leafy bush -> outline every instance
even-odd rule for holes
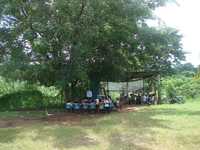
[[[47,87],[36,84],[30,84],[24,81],[18,81],[8,80],[2,77],[0,77],[0,109],[7,110],[26,109],[39,109],[49,107],[60,107],[63,103],[61,100],[61,98],[59,90],[55,87]]]
[[[43,97],[42,92],[34,90],[36,91],[20,91],[12,93],[7,94],[1,97],[0,98],[0,109],[3,110],[10,110],[27,109],[41,109],[44,105]]]
[[[182,75],[176,75],[169,77],[167,77],[163,80],[162,85],[162,98],[163,96],[162,102],[165,103],[181,103],[185,102],[186,99],[190,99],[193,98],[193,99],[199,96],[200,95],[199,90],[200,92],[200,80],[195,80],[191,74],[191,76],[187,76],[184,74],[180,74]]]
[[[27,86],[27,82],[21,81],[14,81],[7,79],[4,78],[0,76],[0,96],[2,96],[6,94],[12,93],[22,90],[27,89],[26,84]]]

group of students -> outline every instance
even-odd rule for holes
[[[140,93],[136,94],[131,94],[129,100],[129,104],[138,104],[136,105],[145,104],[153,104],[155,101],[155,95],[153,94],[149,95],[151,94],[145,94]]]
[[[106,97],[101,97],[103,98],[96,99],[88,98],[84,99],[79,102],[69,102],[65,104],[65,109],[72,112],[78,112],[82,111],[87,112],[108,112],[112,111],[116,107],[115,103],[110,99],[112,98]]]
[[[134,104],[138,105],[143,104],[153,104],[155,100],[155,95],[153,94],[149,95],[151,94],[134,93],[130,94],[130,98],[129,96],[126,96],[122,97],[122,96],[115,101],[112,101],[111,97],[109,96],[101,96],[96,99],[93,99],[92,96],[92,92],[88,90],[86,98],[80,101],[74,102],[69,102],[65,104],[65,109],[71,112],[111,112],[112,110],[121,109],[122,107],[122,105],[126,105],[128,101],[128,104]]]

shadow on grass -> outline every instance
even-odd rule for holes
[[[9,129],[11,128],[7,129],[2,128],[2,130],[0,127],[0,143],[9,143],[15,140],[18,134],[20,133],[20,129],[15,128]]]
[[[55,149],[64,149],[84,147],[88,147],[95,146],[99,144],[94,138],[90,137],[86,131],[84,131],[84,129],[76,127],[72,127],[56,126],[57,125],[49,126],[45,127],[45,125],[41,126],[42,125],[35,125],[31,127],[7,129],[0,129],[0,146],[2,142],[2,144],[6,144],[15,143],[15,140],[19,141],[20,140],[29,140],[35,143],[36,148],[37,150],[37,143],[39,143],[42,141],[44,141],[50,144],[51,143]]]
[[[157,112],[147,110],[149,111],[144,110],[146,111],[133,112],[123,113],[114,113],[106,117],[101,118],[96,121],[96,126],[93,128],[95,133],[100,133],[104,131],[113,131],[111,130],[118,126],[122,126],[124,127],[126,131],[128,131],[132,129],[136,129],[141,132],[146,131],[144,130],[149,130],[155,127],[158,128],[171,129],[168,125],[167,127],[168,120],[166,120],[154,118],[154,116],[158,115]]]
[[[82,146],[87,147],[94,146],[100,143],[91,137],[90,138],[86,130],[83,129],[85,128],[75,127],[69,127],[59,126],[55,126],[53,127],[48,128],[43,128],[39,130],[38,131],[38,136],[36,136],[34,140],[40,140],[38,141],[44,140],[47,138],[45,137],[50,137],[53,139],[55,147],[61,149],[66,148],[77,148]]]

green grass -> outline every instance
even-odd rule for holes
[[[67,125],[55,124],[37,123],[26,126],[21,126],[14,128],[0,128],[0,150],[36,150],[40,149],[45,150],[180,150],[196,150],[200,149],[200,102],[192,102],[182,105],[166,105],[146,107],[137,112],[121,113],[112,113],[112,114],[96,118],[89,119],[81,121],[79,125]],[[5,115],[13,118],[12,112]],[[4,113],[0,113],[0,119],[6,114]],[[14,117],[17,117],[18,113],[14,112]]]
[[[11,111],[13,112],[7,111],[3,111],[5,112],[0,112],[0,119],[8,119],[23,118],[30,118],[28,117],[35,118],[41,118],[46,116],[44,111],[37,111],[39,112],[33,111],[25,111],[27,112],[23,111]]]

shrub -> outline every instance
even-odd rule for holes
[[[64,104],[61,100],[60,91],[55,87],[48,87],[42,86],[38,84],[29,84],[28,82],[24,81],[15,81],[8,79],[6,79],[0,76],[0,109],[7,110],[26,109],[40,109],[48,107],[54,108],[55,107],[60,107]]]
[[[162,83],[162,97],[165,97],[162,99],[162,103],[181,103],[185,102],[186,99],[193,99],[199,96],[200,86],[200,80],[195,80],[192,76],[178,75],[173,75],[175,76],[167,77],[165,78]]]
[[[40,109],[44,107],[43,95],[42,94],[40,91],[35,90],[33,91],[20,91],[12,93],[6,94],[4,96],[0,97],[0,109],[3,110],[11,110],[28,109]]]

